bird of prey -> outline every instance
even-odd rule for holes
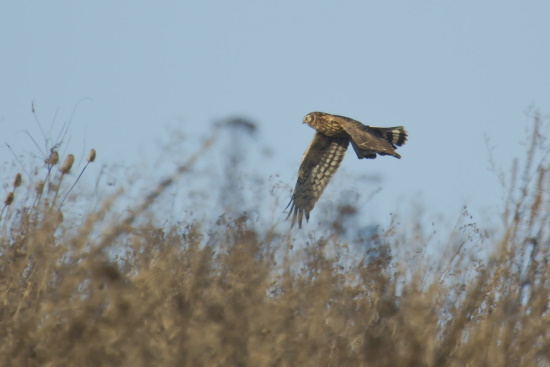
[[[358,158],[374,159],[377,155],[388,155],[398,158],[402,158],[395,150],[398,146],[402,146],[407,141],[407,131],[401,126],[385,128],[369,126],[347,117],[318,112],[312,112],[305,116],[303,121],[317,131],[302,157],[295,189],[289,204],[290,210],[287,219],[292,215],[292,226],[298,221],[298,227],[302,227],[303,216],[308,222],[310,212],[326,187],[330,178],[334,175],[342,160],[350,142]]]

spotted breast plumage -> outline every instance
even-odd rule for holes
[[[386,128],[367,126],[351,118],[319,112],[312,112],[305,116],[303,122],[314,128],[316,132],[311,142],[303,155],[298,173],[297,183],[289,205],[290,209],[288,217],[292,216],[292,227],[297,222],[299,227],[302,228],[303,216],[309,221],[309,215],[331,178],[338,168],[350,143],[359,159],[374,159],[378,155],[389,155],[398,158],[402,158],[395,150],[398,146],[402,146],[407,141],[407,131],[401,126]]]

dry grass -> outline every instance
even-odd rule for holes
[[[244,217],[222,217],[215,226],[206,228],[196,223],[181,227],[162,228],[136,222],[155,199],[200,157],[199,153],[184,163],[173,177],[160,183],[128,216],[110,224],[103,220],[113,201],[107,199],[97,211],[87,213],[83,221],[63,217],[55,200],[64,188],[62,180],[71,168],[62,166],[59,173],[51,169],[60,159],[52,156],[46,162],[47,176],[37,184],[24,183],[5,204],[1,220],[0,253],[0,364],[8,366],[442,366],[550,366],[550,328],[549,231],[550,205],[549,166],[537,161],[537,151],[529,151],[524,175],[515,174],[506,211],[502,236],[483,243],[493,255],[481,260],[459,243],[449,243],[451,257],[440,256],[438,265],[402,261],[399,252],[409,247],[422,247],[426,238],[401,232],[399,225],[364,241],[368,254],[353,253],[338,238],[339,223],[335,223],[331,233],[305,246],[290,233],[255,227]],[[540,118],[536,117],[533,135],[539,134]],[[69,214],[72,201],[68,200],[62,210]],[[540,148],[544,142],[535,140]]]

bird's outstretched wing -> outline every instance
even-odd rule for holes
[[[393,156],[397,158],[401,157],[395,150],[396,146],[401,146],[406,142],[407,136],[405,129],[401,126],[397,127],[385,128],[366,126],[359,122],[347,117],[339,116],[333,116],[337,120],[342,128],[350,135],[353,147],[357,154],[358,158],[376,158],[376,154]]]
[[[327,185],[329,180],[334,174],[342,161],[349,144],[349,137],[330,137],[316,132],[310,144],[303,155],[294,192],[289,204],[290,208],[289,213],[287,218],[292,215],[292,227],[297,220],[300,229],[302,226],[303,215],[309,221],[309,214],[312,209]]]

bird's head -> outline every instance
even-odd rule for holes
[[[303,120],[303,123],[307,124],[312,127],[314,127],[314,124],[316,116],[316,112],[313,112],[306,115]]]

